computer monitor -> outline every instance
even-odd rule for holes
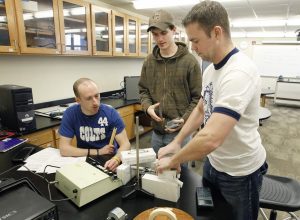
[[[138,100],[140,99],[139,92],[138,84],[140,79],[140,76],[125,76],[124,79],[124,85],[125,99],[128,100]]]

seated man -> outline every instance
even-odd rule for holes
[[[119,152],[130,149],[130,144],[125,130],[125,126],[120,116],[116,110],[110,106],[103,104],[100,105],[100,96],[98,88],[95,82],[87,78],[80,78],[74,83],[73,88],[77,104],[74,105],[68,108],[64,113],[61,125],[59,130],[60,138],[59,145],[61,156],[79,156],[94,155],[115,154],[115,156],[105,163],[105,168],[114,172],[121,161]],[[110,146],[109,142],[114,128],[117,129],[114,143]],[[77,144],[77,148],[72,146],[71,144],[73,136],[76,136]]]

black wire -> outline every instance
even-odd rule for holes
[[[44,179],[46,179],[46,175],[45,177],[46,172],[46,168],[49,167],[59,168],[61,167],[50,165],[46,165],[44,169],[43,174]]]
[[[56,202],[70,200],[75,198],[76,196],[76,194],[73,198],[57,199],[59,200],[52,199],[50,188],[50,185],[55,183],[58,181],[54,181],[50,182],[47,178],[46,180],[45,173],[46,167],[53,167],[58,168],[60,167],[50,165],[46,165],[44,169],[43,176],[39,175],[40,174],[35,173],[32,171],[27,167],[23,164],[19,164],[19,165],[14,166],[5,171],[1,173],[0,172],[0,176],[11,171],[12,170],[16,168],[24,166],[23,167],[26,169],[31,173],[34,175],[35,175],[41,178],[46,181],[48,185],[48,189],[49,199],[50,201],[54,201]]]
[[[123,90],[125,86],[124,81],[122,81],[120,82],[120,86]]]
[[[53,181],[51,182],[45,178],[45,171],[47,166],[53,167],[57,167],[56,166],[48,165],[46,165],[44,171],[43,176],[39,175],[40,174],[35,173],[29,169],[29,168],[24,165],[23,165],[29,172],[41,178],[47,182],[48,186],[48,190],[49,200],[52,201],[58,202],[63,201],[74,199],[76,196],[76,195],[72,198],[56,199],[52,199],[51,191],[50,189],[50,185],[55,183],[59,181]]]

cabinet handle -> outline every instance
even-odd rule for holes
[[[61,45],[62,44],[58,43],[56,45],[56,52],[58,55],[61,51]]]
[[[16,40],[13,40],[14,45],[14,49],[17,50],[18,49],[18,45]]]
[[[66,48],[65,44],[62,44],[62,49],[64,53],[66,52]]]

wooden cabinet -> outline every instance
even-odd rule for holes
[[[92,51],[91,46],[91,31],[90,12],[90,8],[89,3],[78,0],[59,0],[58,5],[59,9],[60,25],[60,33],[62,48],[62,54],[81,55],[91,55]]]
[[[135,136],[135,113],[142,110],[142,108],[140,104],[134,104],[136,105],[132,105],[117,109],[121,116],[124,122],[127,135],[129,139],[133,139]],[[143,126],[143,132],[147,132],[153,129],[152,128],[151,126],[150,126]]]
[[[92,47],[93,55],[99,55],[112,56],[112,35],[111,14],[111,10],[110,10],[93,5],[91,5],[91,13],[92,35]]]
[[[125,54],[125,46],[126,48],[125,35],[126,31],[125,29],[126,25],[125,20],[125,14],[114,11],[112,13],[112,17],[113,41],[113,55],[116,56],[124,56]]]
[[[144,57],[149,53],[150,43],[149,33],[147,31],[148,22],[144,21],[139,21],[139,19],[130,15],[97,6],[81,0],[6,0],[0,2],[0,52],[28,54],[79,55],[110,56],[132,56],[136,57],[140,56]]]
[[[151,123],[151,119],[147,116],[145,114],[142,108],[141,104],[135,104],[134,107],[135,114],[137,112],[143,112],[143,117],[147,123],[145,123],[146,125],[143,124],[141,118],[141,116],[139,122],[141,123],[139,124],[143,126],[143,133],[147,132],[151,130],[152,130],[152,126],[150,125]]]
[[[125,54],[128,56],[138,56],[138,19],[134,17],[126,15],[126,20],[127,29],[126,36],[126,49]]]
[[[60,38],[59,33],[59,24],[58,11],[57,0],[16,0],[16,10],[18,25],[19,37],[19,41],[20,49],[21,53],[40,54],[60,54],[61,50]]]
[[[113,55],[116,56],[138,56],[138,23],[137,18],[116,11],[112,11],[112,29],[114,30],[112,34],[113,40]]]
[[[148,55],[151,51],[150,42],[150,33],[148,32],[147,31],[149,24],[148,26],[148,21],[140,20],[139,21],[139,51],[139,56],[144,57]]]
[[[90,4],[79,0],[16,0],[16,11],[18,24],[20,49],[21,53],[40,54],[72,54],[91,55],[91,38],[90,15]]]
[[[28,143],[38,146],[44,147],[48,147],[50,146],[55,147],[55,139],[53,131],[53,129],[51,128],[35,132],[31,134],[25,135],[21,138],[26,138],[28,139]]]
[[[17,36],[18,38],[17,32],[15,16],[15,12],[14,1],[12,0],[7,0],[3,1],[0,1],[0,52],[10,53],[14,53],[18,52],[18,42]]]
[[[125,128],[128,138],[131,139],[135,137],[134,130],[134,106],[132,105],[121,108],[117,109],[117,110],[122,118],[125,125]]]

